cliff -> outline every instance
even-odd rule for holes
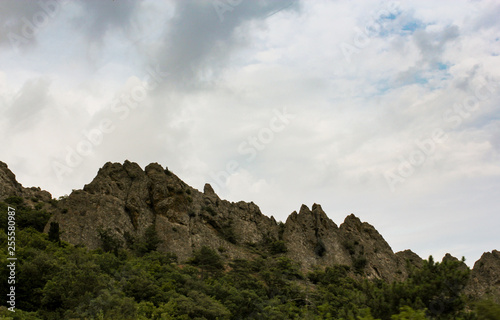
[[[325,266],[337,264],[347,265],[371,278],[394,280],[407,274],[405,259],[393,253],[390,247],[373,226],[362,222],[352,214],[339,227],[325,214],[320,205],[314,204],[311,211],[304,204],[298,212],[291,213],[284,225],[278,224],[273,217],[264,216],[256,204],[243,202],[235,203],[220,199],[209,185],[205,185],[203,192],[190,187],[175,175],[158,164],[150,164],[143,171],[137,164],[127,161],[123,164],[107,162],[91,183],[84,186],[83,190],[75,190],[67,198],[60,201],[57,209],[46,228],[46,233],[51,222],[57,222],[62,232],[62,239],[71,243],[84,245],[92,249],[101,247],[100,231],[107,230],[122,243],[144,237],[147,228],[153,225],[160,240],[159,251],[173,252],[182,260],[189,258],[194,250],[206,245],[222,252],[227,259],[248,258],[256,255],[256,249],[269,248],[272,252],[281,253],[299,263],[304,270],[309,270],[316,266]]]
[[[471,276],[466,291],[468,294],[476,298],[491,297],[498,303],[500,303],[500,251],[494,250],[491,252],[485,252],[478,261],[476,261],[471,272]]]
[[[53,198],[49,192],[42,190],[38,187],[25,188],[17,181],[14,173],[10,171],[6,163],[0,161],[0,201],[2,201],[8,197],[17,196],[25,199],[26,204],[29,206],[33,206],[35,202],[41,201],[44,202],[48,202]]]
[[[284,224],[263,214],[257,205],[241,201],[235,203],[220,199],[208,183],[202,192],[189,186],[167,169],[156,163],[149,164],[143,171],[138,164],[126,161],[122,163],[107,163],[98,171],[97,176],[80,190],[74,190],[69,196],[59,200],[55,205],[49,193],[38,188],[25,188],[17,182],[15,176],[4,163],[0,162],[0,200],[15,196],[24,198],[27,205],[51,202],[50,206],[44,207],[53,214],[45,227],[45,232],[49,231],[52,221],[59,224],[62,240],[96,249],[103,246],[102,233],[106,233],[124,247],[145,237],[148,230],[153,229],[159,240],[157,249],[162,252],[171,252],[176,254],[181,262],[192,256],[193,251],[205,246],[218,250],[227,261],[237,258],[247,259],[261,255],[277,254],[285,256],[298,263],[304,271],[340,264],[349,266],[353,274],[369,278],[383,279],[389,281],[405,279],[411,268],[419,268],[423,260],[410,250],[394,253],[389,245],[374,227],[351,214],[339,226],[328,217],[319,204],[313,204],[310,210],[305,204],[298,211],[291,213]],[[468,294],[476,296],[487,294],[500,295],[500,255],[497,250],[486,254],[474,265],[468,287]]]

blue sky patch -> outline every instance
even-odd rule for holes
[[[437,65],[438,69],[441,70],[446,70],[450,67],[448,65],[440,62]]]
[[[406,31],[408,31],[412,33],[416,30],[418,29],[422,29],[426,26],[421,22],[419,21],[415,21],[417,20],[406,23],[405,26],[404,24],[401,30]]]

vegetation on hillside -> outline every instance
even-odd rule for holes
[[[431,256],[420,269],[413,269],[407,281],[390,283],[379,280],[368,280],[346,266],[332,266],[325,269],[317,269],[305,274],[301,272],[299,266],[283,254],[287,250],[279,243],[256,251],[256,257],[251,260],[234,259],[226,263],[220,252],[203,246],[187,261],[178,261],[176,255],[157,252],[158,238],[153,229],[149,230],[143,239],[129,239],[126,244],[115,241],[107,230],[100,230],[103,249],[89,250],[84,247],[71,245],[60,240],[58,224],[51,224],[49,234],[44,234],[42,224],[48,221],[48,214],[40,209],[29,209],[13,199],[6,199],[10,204],[16,205],[18,221],[16,240],[17,269],[16,274],[16,312],[12,313],[4,307],[0,308],[0,317],[7,319],[240,319],[415,319],[500,319],[500,306],[491,300],[469,301],[463,292],[470,270],[458,261],[434,262]],[[7,262],[6,203],[0,203],[2,229],[0,233],[0,259]],[[8,271],[4,266],[0,272],[1,279],[8,279]],[[1,285],[0,294],[6,298],[8,286]]]

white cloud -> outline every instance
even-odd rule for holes
[[[498,205],[497,193],[500,176],[499,63],[500,46],[496,16],[499,6],[495,1],[459,1],[452,5],[436,2],[405,2],[395,6],[392,2],[272,1],[245,1],[220,15],[210,2],[167,1],[89,3],[68,2],[23,50],[15,50],[3,36],[0,48],[0,98],[2,156],[24,185],[38,185],[58,196],[89,183],[104,162],[131,160],[144,166],[151,162],[159,162],[200,190],[209,181],[223,199],[254,201],[266,213],[282,221],[302,204],[320,203],[338,225],[351,211],[376,226],[396,251],[410,247],[421,255],[450,253],[478,258],[481,252],[494,249],[491,238],[500,221],[493,212]],[[419,143],[430,138],[438,128],[447,136],[392,190],[383,175],[421,150]],[[153,67],[169,73],[158,88],[147,91],[147,96],[125,114],[111,110],[114,99],[128,96]],[[106,125],[113,126],[63,179],[58,179],[53,169],[54,160],[64,164],[69,152],[89,140],[85,134]],[[22,30],[22,17],[35,15],[36,8],[13,1],[2,1],[0,11],[11,16],[0,27],[0,37],[10,30]],[[283,112],[283,107],[296,117],[266,140],[276,110]],[[250,139],[261,135],[261,147],[252,149]],[[468,111],[463,105],[472,101],[470,97],[481,97]],[[223,182],[219,186],[213,176],[225,171]],[[485,84],[491,84],[491,91],[477,91]],[[237,162],[237,168],[228,172],[227,166]],[[93,20],[81,20],[92,13]],[[352,51],[343,53],[346,43]]]

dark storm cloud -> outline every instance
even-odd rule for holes
[[[201,72],[205,71],[210,65],[210,72],[215,70],[223,64],[224,59],[236,48],[245,45],[245,39],[236,37],[234,33],[236,28],[253,19],[263,19],[281,10],[285,10],[296,7],[296,2],[292,0],[280,1],[255,1],[251,0],[237,1],[216,0],[212,1],[176,1],[176,13],[173,19],[168,22],[163,43],[154,57],[156,61],[170,72],[178,83],[188,84]]]

